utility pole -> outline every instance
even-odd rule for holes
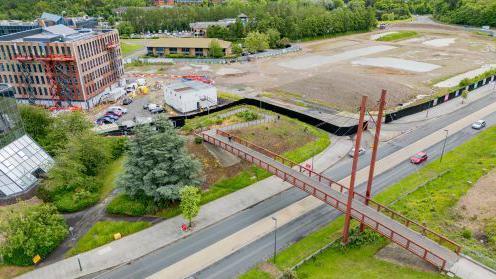
[[[448,134],[449,130],[445,129],[444,128],[445,134],[446,132],[444,141],[442,151],[440,158],[440,161],[441,163],[444,155],[447,139],[448,137]]]
[[[382,123],[382,119],[385,106],[386,102],[386,97],[387,91],[383,89],[381,95],[379,106],[378,116],[377,117],[375,134],[372,153],[371,158],[369,170],[369,177],[368,175],[366,194],[365,204],[368,205],[371,194],[371,189],[373,181],[374,175],[375,166],[380,138],[380,134]],[[364,223],[360,223],[360,232],[364,231],[365,227]]]
[[[277,219],[278,218],[272,217],[272,219],[275,223],[274,236],[274,243],[273,260],[274,265],[276,263],[276,259],[277,243]]]
[[[345,221],[343,231],[343,238],[342,243],[347,245],[349,238],[349,230],[351,218],[351,206],[354,194],[354,187],[356,176],[357,167],[358,163],[359,151],[361,144],[361,139],[363,130],[363,126],[366,108],[367,96],[362,96],[362,99],[360,109],[360,115],[359,122],[357,128],[357,132],[353,160],[351,175],[350,184],[348,194],[347,206],[346,208]]]

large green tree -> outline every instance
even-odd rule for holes
[[[223,50],[218,41],[219,40],[212,40],[210,44],[209,45],[209,56],[215,58],[220,58],[224,56]]]
[[[257,53],[255,52],[263,51],[269,48],[269,38],[266,34],[258,32],[250,32],[245,39],[245,40],[244,44],[248,51],[252,53]]]
[[[18,265],[28,265],[33,264],[32,259],[34,256],[39,255],[43,258],[55,249],[66,236],[68,232],[67,227],[63,218],[56,210],[54,206],[48,204],[36,205],[31,205],[21,202],[16,207],[16,209],[12,210],[8,208],[4,209],[0,223],[0,234],[4,239],[0,249],[0,253],[6,263]]]
[[[198,185],[200,182],[200,176],[201,166],[199,162],[191,157],[186,151],[184,145],[184,139],[177,134],[172,125],[166,118],[158,118],[154,126],[144,125],[136,128],[134,137],[130,139],[128,147],[129,149],[124,173],[118,178],[118,185],[130,196],[137,199],[153,200],[157,204],[178,200],[179,198],[180,189],[187,185]]]

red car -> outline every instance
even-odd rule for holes
[[[419,164],[427,160],[428,158],[428,156],[426,152],[417,152],[415,155],[410,158],[410,162],[414,164]]]

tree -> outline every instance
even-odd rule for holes
[[[130,22],[124,21],[118,24],[117,28],[121,36],[124,35],[128,36],[136,32],[133,26]]]
[[[128,143],[128,154],[124,169],[124,173],[118,178],[118,186],[124,189],[125,192],[134,199],[152,200],[157,204],[179,200],[179,190],[187,185],[199,185],[200,163],[189,156],[185,150],[184,145],[184,139],[177,135],[175,130],[167,119],[161,117],[157,119],[154,126],[144,125],[140,126],[135,129],[135,136]]]
[[[209,56],[215,58],[220,58],[224,56],[223,50],[218,40],[212,40],[209,45]]]
[[[279,42],[281,37],[279,31],[273,28],[266,30],[267,37],[268,35],[269,47],[273,49],[278,48],[280,47]]]
[[[68,230],[63,217],[56,211],[55,207],[49,204],[33,205],[29,205],[24,202],[20,202],[14,210],[5,210],[4,215],[7,215],[0,220],[0,232],[4,240],[0,249],[0,253],[6,263],[17,265],[30,265],[34,256],[39,255],[43,258],[55,249],[66,236],[68,232]]]
[[[462,102],[462,105],[467,98],[468,98],[469,92],[468,90],[464,90],[461,94]]]
[[[26,133],[34,139],[39,144],[44,147],[48,144],[47,137],[50,132],[52,120],[49,111],[41,107],[36,106],[24,105],[18,105],[20,114]]]
[[[265,50],[265,49],[269,48],[269,39],[267,35],[266,34],[257,31],[253,32],[250,32],[245,39],[245,46],[249,52],[254,53]]]
[[[188,227],[192,227],[191,226],[192,219],[198,215],[200,208],[201,195],[199,189],[194,186],[184,186],[180,191],[180,200],[181,198],[180,206],[183,217],[189,221]]]

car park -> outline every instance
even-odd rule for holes
[[[358,151],[358,156],[359,156],[363,155],[366,151],[365,149],[360,147]],[[350,152],[347,154],[351,157],[354,157],[355,148],[352,148]]]
[[[420,164],[428,159],[428,156],[426,152],[417,152],[415,155],[410,158],[410,162],[414,164]]]
[[[483,120],[479,120],[475,122],[474,122],[471,127],[474,129],[479,130],[484,128],[485,126],[486,128],[486,122]]]

